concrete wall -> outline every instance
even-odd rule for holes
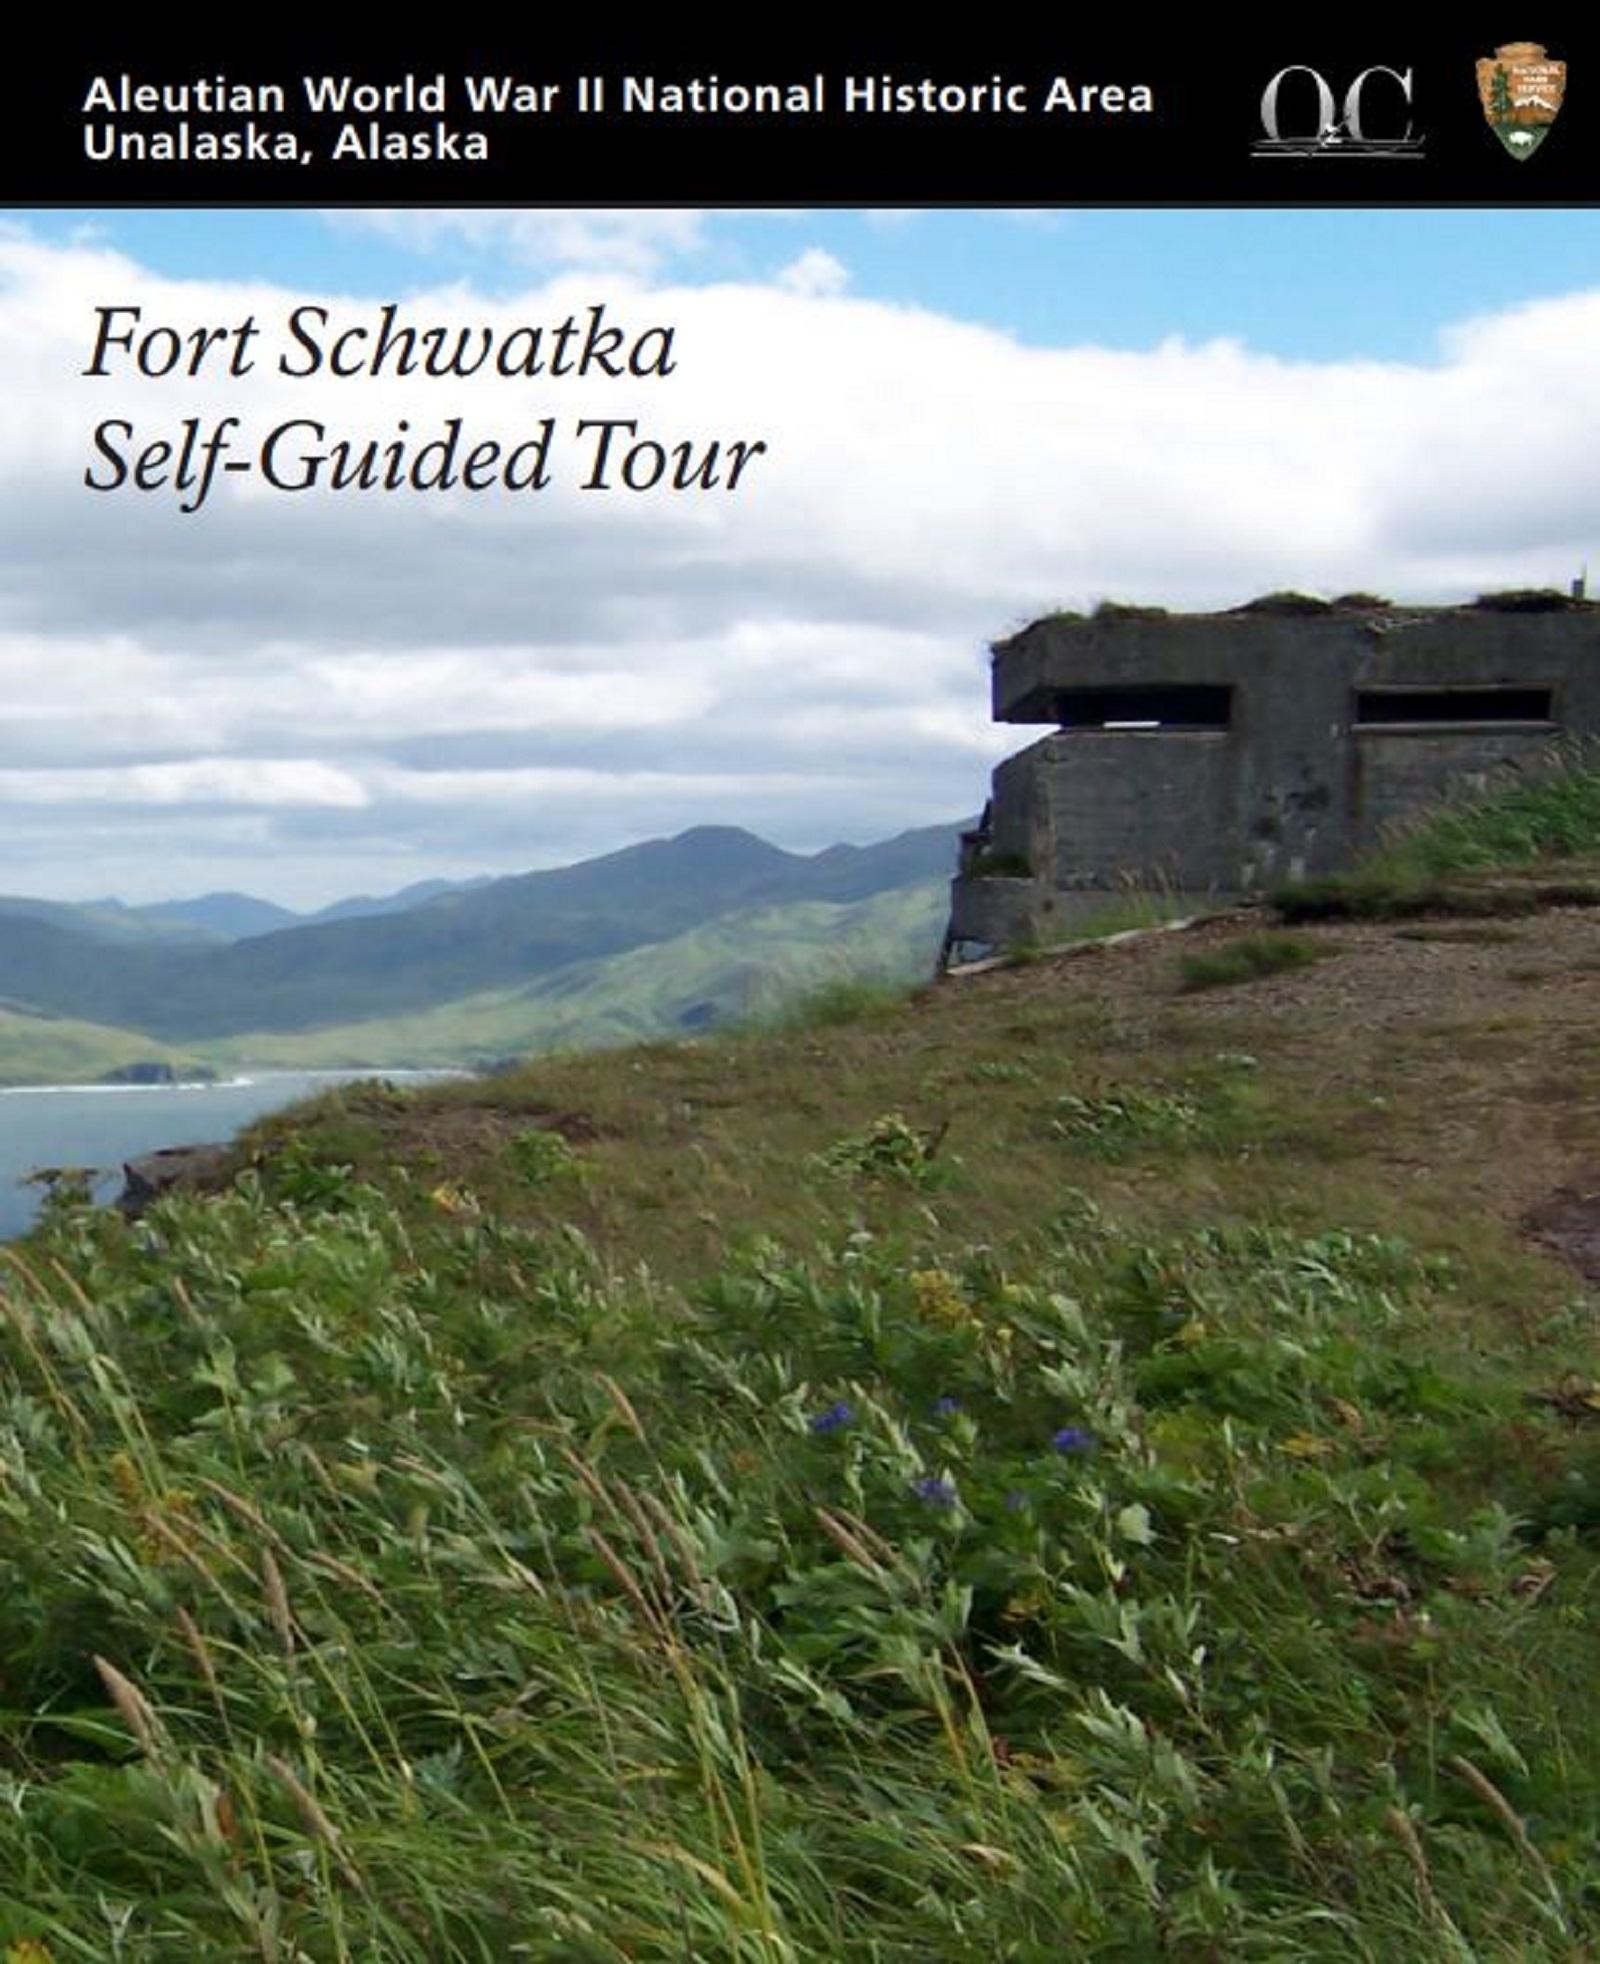
[[[1509,770],[1536,766],[1547,756],[1552,740],[1550,731],[1464,731],[1448,734],[1387,733],[1371,728],[1358,730],[1349,748],[1348,840],[1351,851],[1378,844],[1385,829],[1436,800],[1442,790],[1484,791]]]
[[[1571,603],[1541,611],[1344,607],[1313,613],[1246,611],[1215,615],[1069,617],[1040,620],[994,650],[993,700],[996,719],[1048,725],[1050,732],[995,771],[991,838],[1009,891],[985,897],[981,878],[956,881],[951,929],[958,939],[1004,940],[1053,899],[1056,927],[1071,897],[1141,886],[1194,897],[1250,894],[1283,879],[1337,870],[1393,823],[1454,788],[1538,763],[1561,737],[1600,735],[1600,607]],[[1198,687],[1229,691],[1225,727],[1122,730],[1060,725],[1064,717],[1086,715],[1083,691],[1115,690],[1123,717],[1146,714],[1137,691]],[[1419,709],[1379,691],[1509,690],[1549,692],[1548,710],[1486,720],[1470,714],[1411,724]],[[963,934],[964,927],[998,922],[1004,935]],[[1014,878],[1016,860],[1026,860],[1032,881]]]

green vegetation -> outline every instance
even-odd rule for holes
[[[1560,612],[1590,604],[1559,589],[1535,588],[1531,589],[1507,589],[1480,594],[1472,604],[1478,609],[1503,612]]]
[[[1072,925],[1071,938],[1075,942],[1103,940],[1122,933],[1145,931],[1173,924],[1190,916],[1197,907],[1194,898],[1156,887],[1140,887],[1128,881],[1121,892],[1110,894],[1103,904],[1079,916]]]
[[[901,993],[909,980],[930,975],[948,911],[948,883],[928,882],[845,905],[809,902],[724,917],[669,940],[556,970],[519,987],[469,996],[404,1015],[296,1032],[256,1032],[197,1046],[214,1063],[280,1067],[372,1068],[483,1063],[511,1055],[615,1045],[742,1022],[779,1023],[864,1004],[880,993]]]
[[[860,974],[847,973],[819,983],[815,987],[780,996],[776,1006],[747,1018],[746,1027],[780,1033],[812,1029],[825,1029],[886,1015],[905,1004],[911,986],[907,984],[872,980]]]
[[[154,911],[126,907],[117,902],[91,903],[47,902],[18,896],[0,896],[0,923],[21,919],[40,921],[125,948],[129,944],[199,944],[216,938],[191,921],[163,917]]]
[[[1553,760],[1550,766],[1482,797],[1445,805],[1422,819],[1391,847],[1390,864],[1421,877],[1530,866],[1551,858],[1571,858],[1600,851],[1600,757],[1585,746]]]
[[[591,1048],[743,1022],[775,1025],[868,1012],[873,1004],[898,1000],[912,981],[931,975],[948,908],[948,882],[929,880],[848,903],[808,902],[728,915],[665,941],[557,969],[515,987],[479,992],[403,1014],[303,1030],[254,1032],[185,1045],[186,1056],[216,1067],[373,1069],[492,1064],[509,1057],[558,1049]],[[95,1079],[116,1066],[141,1058],[181,1061],[175,1049],[137,1031],[102,1028],[52,1016],[26,1017],[0,1010],[0,1082],[75,1082]]]
[[[1204,953],[1185,957],[1180,967],[1181,989],[1190,992],[1235,985],[1289,969],[1302,967],[1325,956],[1330,951],[1302,937],[1283,933],[1257,933],[1237,936]]]
[[[988,846],[972,851],[962,866],[963,876],[971,879],[1010,878],[1028,879],[1032,877],[1033,869],[1026,855],[1013,851],[1000,851]]]
[[[0,1006],[0,1085],[95,1082],[131,1064],[149,1061],[169,1064],[182,1075],[203,1069],[193,1054],[187,1056],[144,1035],[71,1019],[33,1013],[13,1006]]]
[[[837,1140],[816,1160],[826,1170],[860,1181],[896,1180],[918,1187],[928,1186],[949,1169],[950,1161],[938,1164],[938,1154],[948,1128],[942,1125],[932,1132],[923,1132],[909,1124],[899,1112],[879,1116],[863,1132]]]
[[[1187,1144],[1201,1133],[1204,1123],[1203,1106],[1185,1090],[1147,1090],[1132,1086],[1108,1093],[1064,1093],[1054,1101],[1049,1122],[1049,1133],[1099,1157],[1125,1159],[1139,1150]]]
[[[1243,1054],[1238,997],[1173,993],[1179,950],[1145,948],[956,982],[868,1015],[572,1057],[422,1094],[349,1086],[252,1134],[232,1192],[164,1201],[134,1224],[57,1194],[36,1237],[0,1258],[0,1956],[15,1964],[109,1959],[710,1960],[1578,1959],[1600,1942],[1600,1715],[1591,1692],[1600,1574],[1600,1370],[1592,1295],[1482,1206],[1485,1168],[1528,1161],[1542,1114],[1574,1153],[1600,1150],[1592,1100],[1552,1111],[1551,1057],[1519,1026],[1466,1077],[1471,1027],[1419,1019],[1410,1036],[1346,1029],[1338,1061],[1260,1021]]]
[[[1100,601],[1095,608],[1091,619],[1102,622],[1133,620],[1163,620],[1170,617],[1170,609],[1154,604],[1121,602],[1107,598]]]
[[[85,932],[79,909],[8,913],[0,939],[0,996],[44,1010],[189,1044],[326,1033],[331,1026],[427,1018],[488,1017],[526,991],[550,1003],[582,987],[592,971],[619,957],[664,948],[702,931],[798,908],[851,909],[879,897],[945,883],[955,862],[958,826],[915,830],[864,848],[837,846],[813,855],[793,855],[734,827],[700,827],[574,865],[451,889],[398,910],[315,920],[218,946],[194,939],[126,938],[110,961],[102,938]],[[609,1041],[642,1034],[625,1020]],[[731,938],[755,938],[762,930],[742,925]],[[547,1027],[563,1020],[553,1009],[543,1019]],[[296,1050],[294,1063],[314,1061]]]
[[[1294,590],[1275,590],[1246,602],[1229,611],[1237,613],[1251,613],[1287,616],[1309,616],[1326,614],[1332,610],[1332,603],[1321,597]]]
[[[1474,796],[1452,800],[1396,830],[1392,838],[1346,873],[1280,887],[1270,899],[1289,922],[1325,918],[1389,918],[1429,912],[1511,916],[1554,904],[1600,905],[1600,763],[1591,746],[1575,746],[1553,754],[1543,768]]]

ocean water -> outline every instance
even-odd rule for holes
[[[24,1183],[30,1171],[51,1166],[91,1167],[97,1170],[96,1197],[111,1201],[122,1190],[122,1161],[162,1148],[227,1140],[252,1120],[336,1084],[374,1075],[370,1072],[258,1072],[213,1084],[166,1086],[50,1086],[0,1087],[0,1241],[25,1231],[42,1200],[42,1188]],[[396,1083],[427,1081],[449,1073],[391,1071],[380,1074]]]

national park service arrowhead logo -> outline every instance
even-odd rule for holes
[[[1566,63],[1548,59],[1544,46],[1530,42],[1513,42],[1497,48],[1493,57],[1480,59],[1476,64],[1478,90],[1487,121],[1511,156],[1521,161],[1531,156],[1544,140],[1563,103],[1566,79]]]

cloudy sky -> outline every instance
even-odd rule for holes
[[[160,213],[10,213],[0,225],[0,823],[6,892],[145,900],[230,886],[303,906],[414,881],[552,865],[699,823],[743,824],[795,850],[876,837],[978,808],[992,762],[1029,735],[988,725],[986,644],[1045,608],[1116,598],[1227,606],[1274,586],[1456,599],[1495,585],[1565,584],[1600,544],[1600,213],[1396,212]],[[769,446],[736,495],[585,495],[572,468],[539,495],[277,495],[241,474],[187,515],[170,494],[87,490],[95,424],[125,416],[146,442],[231,413],[256,437],[289,416],[387,437],[402,416],[423,436],[456,414],[476,433],[517,442],[543,418],[632,417],[663,440],[764,437]],[[294,381],[271,373],[288,311],[310,301],[362,325],[390,298],[417,324],[550,325],[599,303],[619,326],[673,325],[677,372],[650,380]],[[262,322],[265,358],[249,378],[84,379],[98,305],[141,306],[146,326]]]

